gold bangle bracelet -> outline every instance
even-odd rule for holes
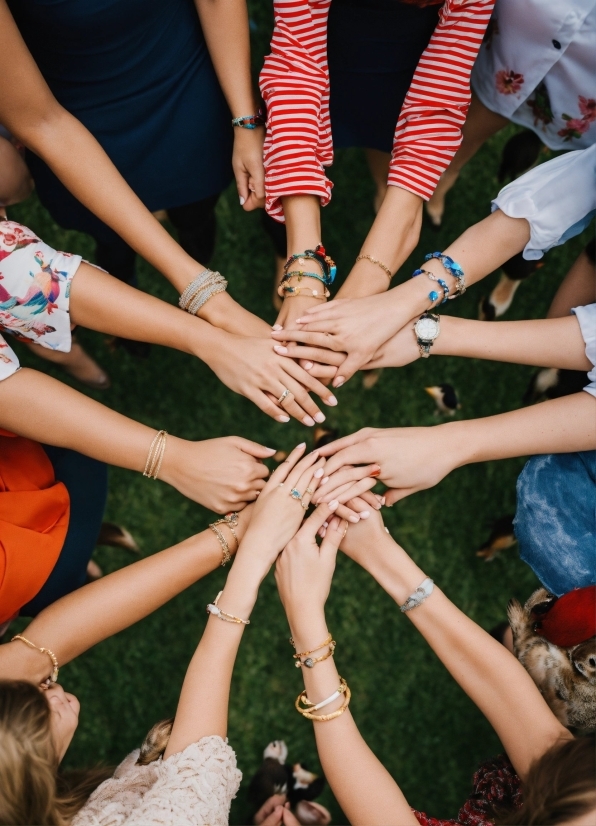
[[[217,527],[218,522],[208,525],[217,538],[222,550],[222,556],[221,567],[225,566],[231,559],[231,554],[228,543],[225,538],[221,532]]]
[[[349,706],[351,698],[351,692],[348,686],[346,684],[344,695],[344,701],[341,707],[335,711],[328,714],[321,715],[317,715],[307,710],[301,709],[298,704],[302,696],[300,695],[295,704],[295,706],[302,716],[307,719],[317,722],[326,722],[341,716]]]
[[[311,650],[299,653],[294,654],[293,656],[295,659],[307,656],[327,646],[332,642],[332,634],[329,634],[325,641]],[[295,648],[296,647],[294,639],[291,637],[289,640],[290,644]]]
[[[21,641],[31,648],[36,650],[43,654],[47,654],[52,661],[53,669],[49,679],[51,683],[56,683],[58,678],[59,670],[59,666],[57,658],[50,649],[43,647],[39,647],[23,636],[17,633],[11,640],[12,641],[20,640]]]
[[[365,259],[378,266],[384,271],[391,281],[393,274],[389,268],[382,262],[378,259],[370,255],[366,254],[361,254],[356,258],[356,262]]]
[[[336,643],[333,639],[329,643],[329,649],[324,655],[314,658],[307,656],[305,660],[299,659],[301,658],[296,659],[295,666],[297,668],[304,666],[308,668],[312,668],[318,663],[323,661],[332,656],[336,647]]]
[[[160,430],[153,439],[151,444],[149,450],[144,470],[143,475],[150,478],[157,479],[160,471],[165,451],[168,433],[164,430]]]

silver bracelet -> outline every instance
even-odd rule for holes
[[[427,577],[423,581],[417,588],[400,607],[400,611],[404,613],[417,607],[430,596],[434,588],[434,584],[433,580]]]
[[[179,303],[180,308],[186,309],[190,300],[196,292],[204,283],[208,275],[212,273],[210,269],[206,269],[193,279],[187,286],[180,296],[178,304]]]
[[[227,289],[228,283],[219,272],[206,269],[195,278],[186,288],[179,298],[179,306],[191,314],[195,315],[208,300],[214,295]]]

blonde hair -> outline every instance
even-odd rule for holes
[[[24,824],[38,824],[42,826],[67,826],[95,788],[112,773],[112,769],[102,768],[58,776],[58,761],[51,733],[51,711],[45,694],[30,682],[0,680],[0,805],[0,826],[20,826]]]

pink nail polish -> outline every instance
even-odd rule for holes
[[[245,198],[241,196],[239,198],[240,205],[243,206],[245,202]]]
[[[361,519],[368,519],[370,516],[370,511],[361,511],[359,515]]]
[[[326,476],[321,480],[321,485],[322,485],[326,484],[329,480],[329,478],[330,477]]]
[[[283,329],[282,325],[276,324],[274,326],[273,324],[272,330],[276,332],[283,330]]]
[[[337,399],[335,396],[331,395],[326,399],[326,403],[330,406],[336,406],[338,403]]]
[[[290,421],[290,417],[283,415],[279,415],[276,420],[279,422],[286,423]]]
[[[324,422],[326,417],[325,416],[322,412],[318,412],[314,417],[315,422],[320,423]]]
[[[310,416],[306,415],[307,416],[303,417],[302,422],[304,425],[309,426],[309,427],[314,426],[315,422]]]
[[[285,347],[281,345],[275,345],[273,349],[275,349],[273,350],[279,354],[284,355],[288,354],[288,349]]]
[[[333,382],[333,386],[336,388],[340,388],[345,382],[345,378],[342,376],[338,376]]]
[[[320,478],[322,476],[324,472],[323,468],[319,468],[314,474],[315,479],[316,478]]]
[[[347,520],[353,523],[357,523],[360,521],[360,517],[358,515],[354,515],[352,516]]]
[[[312,369],[313,366],[313,362],[309,361],[303,363],[305,364],[303,365],[304,369],[308,370]]]
[[[336,510],[339,505],[339,504],[338,500],[334,500],[329,503],[329,509],[332,511]]]

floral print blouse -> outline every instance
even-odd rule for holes
[[[596,0],[497,0],[491,21],[472,74],[472,88],[485,106],[517,123],[535,131],[546,145],[553,150],[587,148],[596,142]]]
[[[33,341],[47,348],[68,353],[71,346],[71,326],[69,312],[70,284],[81,262],[81,257],[62,252],[58,252],[43,242],[28,228],[12,221],[0,221],[0,333],[7,333],[17,338]],[[19,369],[18,358],[3,336],[0,334],[0,380],[7,378]]]

